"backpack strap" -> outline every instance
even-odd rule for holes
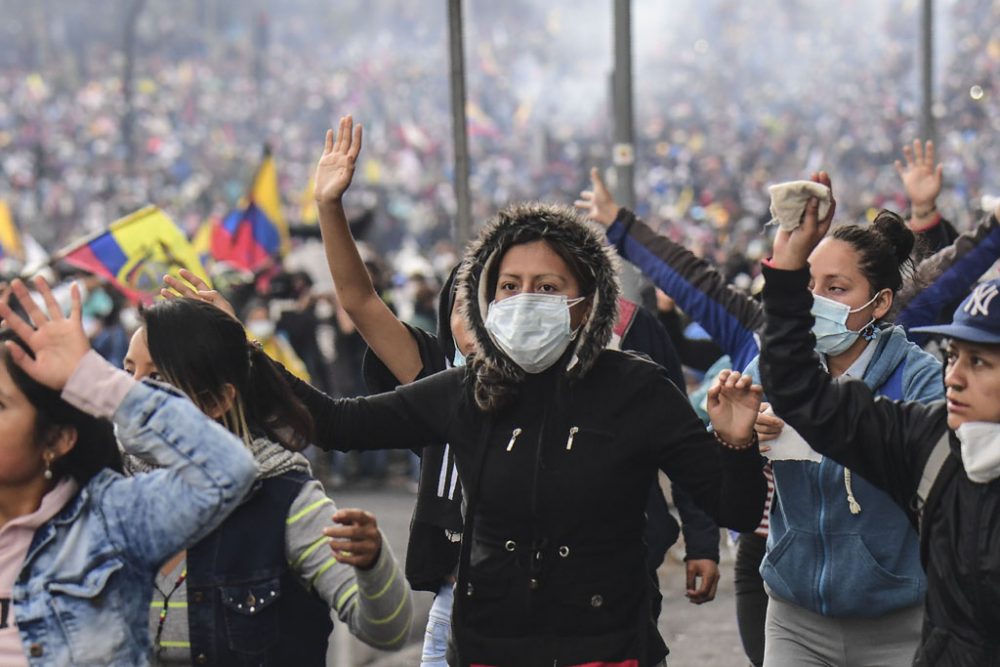
[[[926,461],[917,487],[915,507],[919,522],[922,525],[928,498],[950,453],[949,433],[947,429],[933,447]]]

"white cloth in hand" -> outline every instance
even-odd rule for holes
[[[810,181],[801,180],[776,184],[769,187],[769,193],[771,200],[770,210],[773,220],[777,222],[783,230],[790,232],[799,226],[803,214],[808,200],[811,196],[819,199],[819,219],[823,218],[828,214],[832,201],[831,189],[822,184]]]

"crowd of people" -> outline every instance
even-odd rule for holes
[[[312,164],[312,140],[330,124],[329,109],[350,108],[374,131],[357,184],[367,192],[353,205],[378,211],[373,240],[381,252],[395,253],[408,237],[427,247],[447,236],[455,199],[447,186],[452,168],[445,8],[428,12],[397,1],[383,0],[361,9],[294,1],[266,14],[217,2],[145,3],[136,20],[131,92],[131,142],[123,136],[123,19],[111,5],[96,12],[75,6],[42,18],[35,6],[17,9],[0,50],[0,136],[5,197],[23,225],[32,227],[53,247],[152,201],[161,205],[191,231],[210,215],[224,213],[243,194],[265,141],[275,147],[291,221],[300,221]],[[843,214],[858,219],[886,204],[904,204],[890,166],[904,136],[915,136],[919,109],[916,82],[918,23],[914,4],[898,0],[875,7],[852,5],[839,12],[809,16],[806,4],[775,2],[752,8],[734,2],[680,3],[669,10],[636,3],[637,188],[640,213],[653,224],[677,222],[671,233],[712,253],[729,254],[744,249],[768,214],[762,187],[788,171],[821,164],[842,176],[839,187],[851,200]],[[611,62],[607,15],[569,3],[469,3],[466,34],[473,214],[479,221],[507,202],[529,198],[564,201],[581,189],[580,174],[610,149],[603,80]],[[999,7],[988,0],[946,3],[938,9],[938,135],[951,188],[945,195],[961,228],[971,222],[965,203],[994,193],[996,96],[989,85],[1000,61],[1000,45],[989,29]],[[781,30],[782,40],[759,40],[767,30]],[[596,41],[606,52],[584,47]]]
[[[326,664],[335,622],[375,649],[399,650],[412,636],[414,589],[435,595],[422,645],[421,667],[578,665],[660,667],[672,662],[660,629],[659,565],[683,529],[688,598],[698,605],[716,596],[721,528],[736,537],[736,615],[745,658],[751,665],[1000,665],[1000,277],[1000,206],[983,198],[999,181],[990,79],[1000,62],[1000,44],[988,29],[995,2],[955,2],[940,9],[957,38],[942,66],[939,142],[913,140],[916,103],[897,82],[913,73],[911,3],[890,2],[860,26],[853,11],[814,13],[800,3],[689,3],[680,9],[688,30],[650,48],[639,39],[636,207],[621,207],[603,178],[608,114],[586,109],[571,83],[594,76],[584,48],[563,49],[577,3],[470,3],[470,121],[477,234],[464,249],[450,244],[446,222],[453,213],[448,134],[444,23],[410,3],[385,0],[364,11],[293,0],[277,16],[218,2],[132,5],[133,80],[109,75],[100,61],[123,58],[105,21],[117,12],[75,8],[54,21],[28,8],[2,29],[14,37],[0,47],[0,140],[6,199],[20,221],[45,221],[46,243],[58,244],[153,199],[191,227],[241,196],[263,138],[281,155],[289,219],[315,214],[318,232],[267,276],[215,270],[213,286],[190,271],[164,277],[159,300],[138,308],[110,283],[56,265],[49,277],[5,284],[0,304],[0,663],[14,665]],[[391,451],[415,495],[405,562],[400,564],[371,511],[337,507],[337,489],[349,476],[384,480]],[[620,294],[621,262],[637,266],[651,285],[639,304]],[[666,504],[660,474],[666,474],[681,527]],[[71,63],[47,47],[56,38],[70,47]],[[328,130],[330,110],[347,107],[349,114]],[[326,264],[307,261],[310,242]],[[760,49],[760,35],[782,34]]]

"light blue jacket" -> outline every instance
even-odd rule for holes
[[[848,503],[844,467],[824,457],[820,463],[794,460],[773,461],[775,494],[771,507],[767,552],[761,566],[762,577],[774,595],[819,614],[835,617],[874,617],[921,603],[927,586],[920,560],[918,536],[906,514],[891,497],[856,474],[851,474],[851,489],[862,511],[852,515]],[[927,402],[943,398],[943,376],[939,361],[907,340],[902,327],[894,326],[880,329],[876,351],[862,379],[876,394],[895,399]],[[744,371],[760,383],[757,358]]]
[[[143,382],[132,385],[112,416],[124,449],[164,468],[129,479],[107,469],[96,475],[57,515],[37,529],[13,590],[13,603],[19,632],[30,666],[94,665],[135,666],[148,664],[151,651],[147,620],[155,571],[168,559],[210,532],[239,504],[257,476],[254,461],[239,439],[211,420],[183,396],[162,385]]]

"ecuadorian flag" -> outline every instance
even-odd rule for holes
[[[276,167],[269,149],[265,148],[264,157],[255,175],[246,204],[226,215],[214,228],[211,241],[211,254],[218,261],[226,261],[245,269],[256,270],[269,258],[283,256],[289,247],[288,225],[282,213]]]
[[[188,269],[208,282],[208,277],[195,252],[182,230],[161,210],[154,206],[149,206],[111,224],[107,230],[77,242],[56,254],[53,259],[62,259],[72,265],[111,281],[134,302],[151,302],[159,293],[163,275],[168,273],[177,276],[181,268]]]

